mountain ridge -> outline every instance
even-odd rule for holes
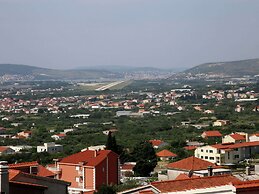
[[[235,61],[215,62],[201,64],[186,70],[182,72],[184,73],[199,74],[221,74],[233,76],[255,75],[259,75],[259,58],[254,58],[256,59],[248,59]]]

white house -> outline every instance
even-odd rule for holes
[[[55,142],[51,142],[49,143],[43,143],[45,144],[41,146],[37,146],[37,151],[38,153],[43,152],[53,153],[62,152],[63,150],[63,146],[58,144],[53,143]]]

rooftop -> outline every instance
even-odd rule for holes
[[[171,163],[167,165],[168,168],[184,170],[204,170],[208,168],[208,166],[212,166],[214,168],[221,168],[221,166],[217,166],[213,163],[197,158],[193,156],[186,158],[176,162]]]

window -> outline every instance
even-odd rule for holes
[[[228,152],[227,151],[228,155],[228,159],[230,159],[230,153]]]
[[[76,166],[76,170],[79,171],[80,169],[80,167],[78,166]]]
[[[208,153],[208,150],[206,150],[206,153]]]
[[[234,151],[238,151],[238,148],[235,148]]]
[[[201,149],[201,152],[203,152],[203,149]]]
[[[213,160],[214,160],[214,157],[211,157],[208,159]]]
[[[203,156],[201,156],[201,159],[203,159]]]
[[[208,159],[208,156],[205,156],[205,159]]]
[[[213,153],[213,150],[209,150],[209,153]]]
[[[77,177],[75,178],[76,182],[80,182],[80,177]]]
[[[235,155],[236,160],[238,157],[239,159],[239,155]]]

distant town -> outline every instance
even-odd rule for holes
[[[1,192],[11,193],[44,193],[49,194],[56,193],[60,194],[105,193],[119,193],[124,194],[139,193],[256,193],[259,188],[259,89],[257,76],[222,76],[218,74],[203,74],[181,73],[168,75],[164,77],[160,75],[147,77],[143,74],[129,76],[125,79],[109,81],[91,81],[39,80],[35,81],[15,79],[19,76],[2,76],[0,88],[0,150]]]

